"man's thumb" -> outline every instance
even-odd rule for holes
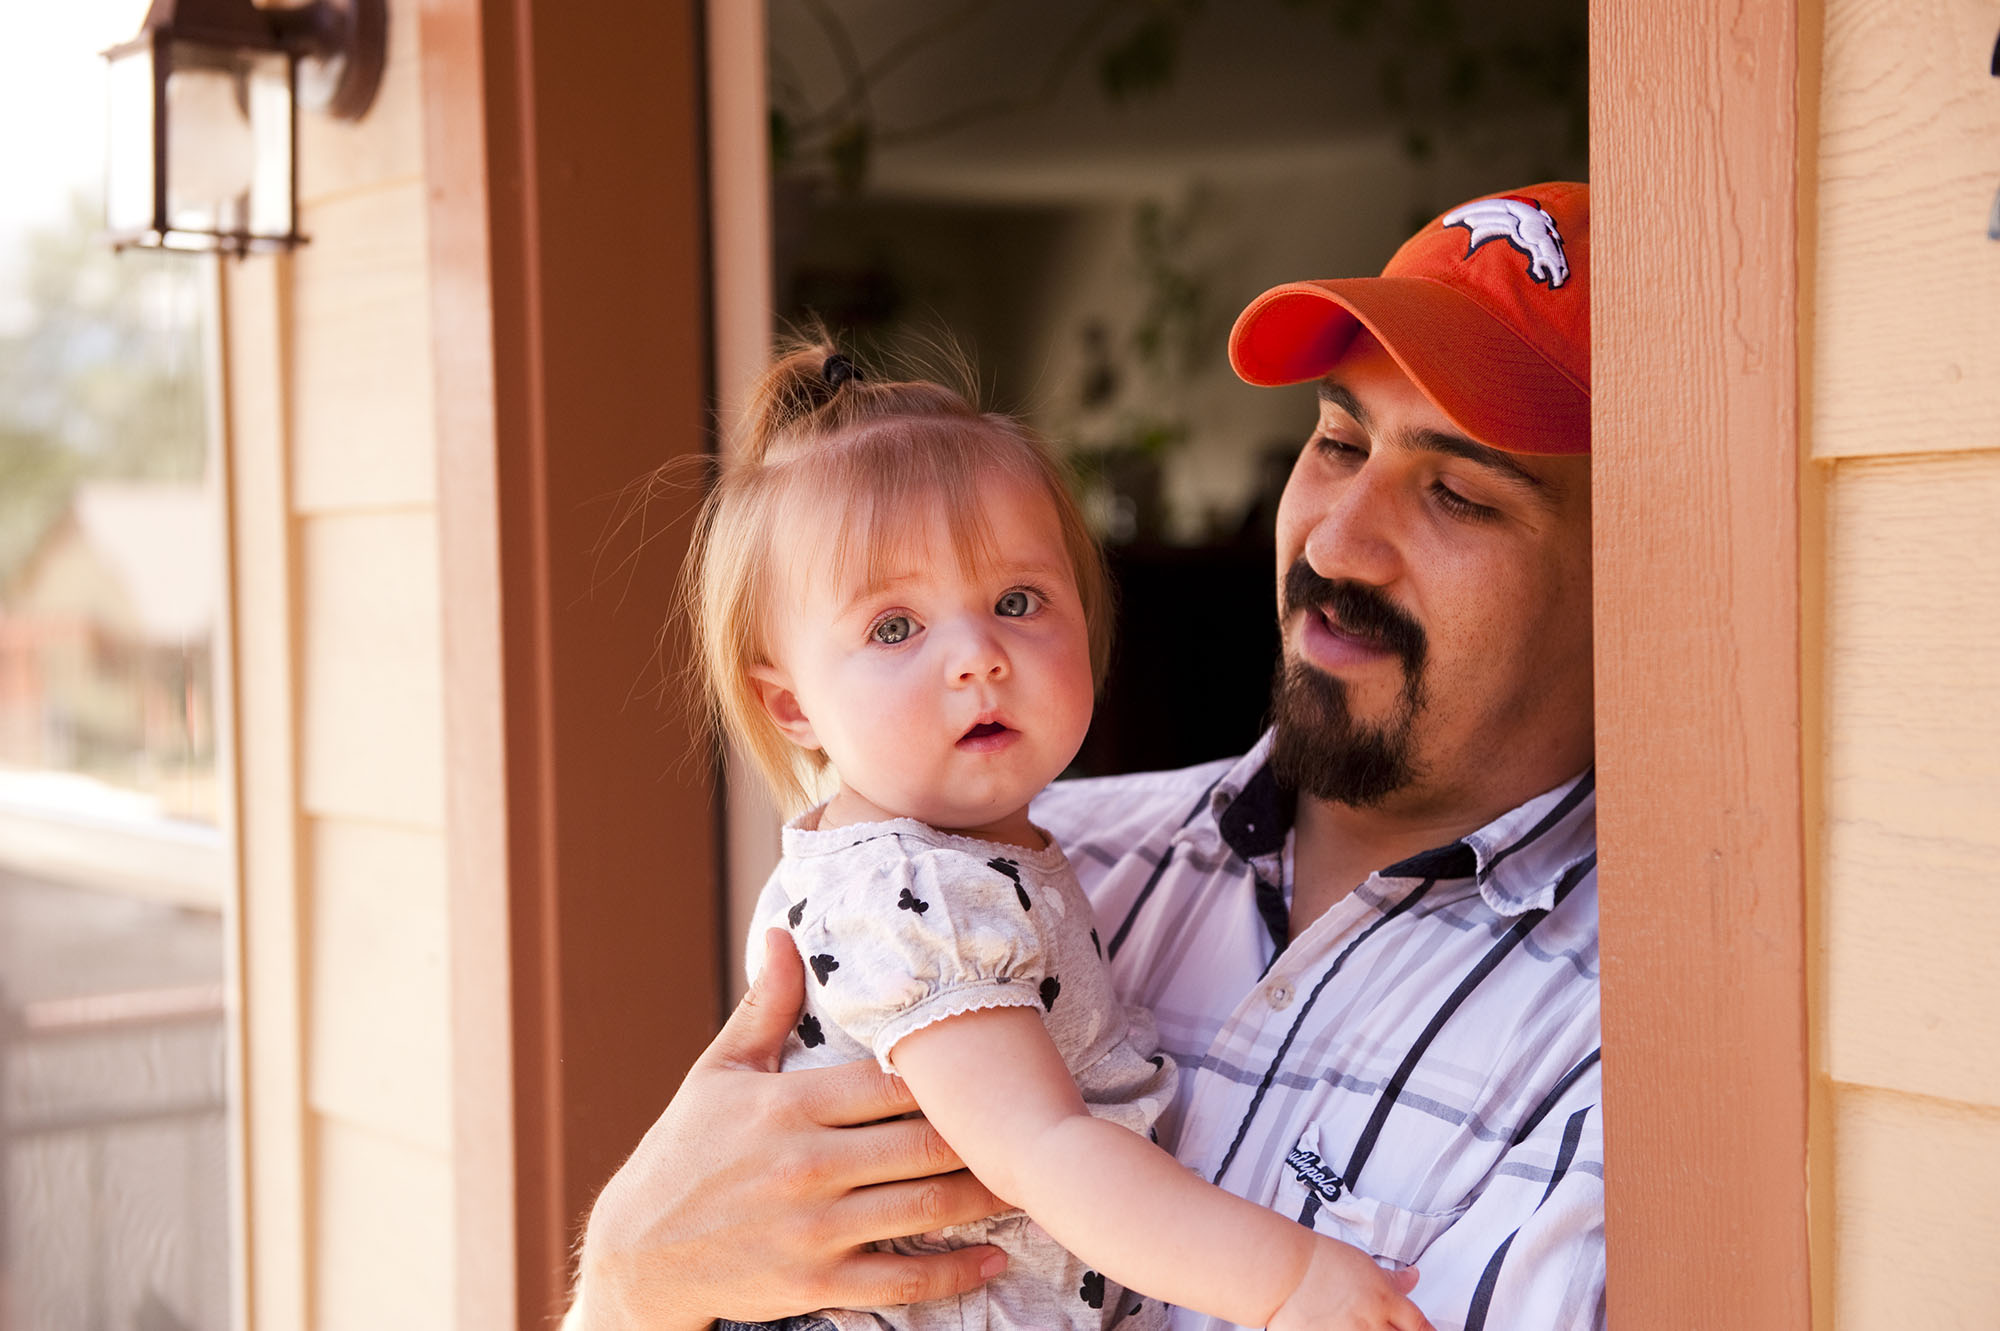
[[[783,1040],[797,1021],[805,997],[803,964],[787,932],[774,927],[766,931],[764,957],[747,992],[702,1057],[704,1062],[774,1071],[779,1069]]]
[[[1400,1294],[1408,1296],[1418,1283],[1419,1273],[1416,1267],[1407,1267],[1388,1273],[1392,1286]]]

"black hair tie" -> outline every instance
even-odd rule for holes
[[[822,377],[830,390],[837,390],[850,380],[859,381],[864,378],[860,370],[843,355],[836,353],[827,358],[822,367]]]

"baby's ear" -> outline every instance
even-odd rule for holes
[[[763,708],[786,738],[803,749],[813,751],[822,747],[816,737],[812,724],[801,708],[787,676],[775,666],[757,665],[750,668],[751,681]]]

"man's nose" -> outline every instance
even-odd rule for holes
[[[1407,515],[1401,496],[1365,467],[1329,495],[1327,505],[1309,529],[1303,552],[1311,569],[1327,580],[1349,579],[1374,586],[1386,586],[1403,572],[1402,546]]]

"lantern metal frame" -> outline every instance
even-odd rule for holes
[[[290,251],[309,239],[298,230],[298,127],[301,108],[345,120],[357,120],[372,106],[387,60],[387,0],[317,0],[291,7],[261,8],[250,0],[152,0],[137,36],[101,53],[108,63],[143,53],[151,58],[151,215],[143,225],[108,230],[112,249],[147,248],[236,254]],[[177,56],[193,52],[212,57],[182,68],[208,68],[247,75],[249,59],[275,55],[285,61],[285,90],[288,107],[284,230],[260,233],[247,224],[239,228],[179,226],[170,215],[172,184],[168,90]]]

